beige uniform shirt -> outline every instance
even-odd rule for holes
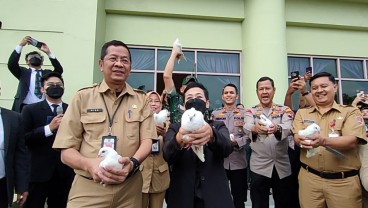
[[[304,129],[314,122],[320,126],[320,136],[328,136],[332,132],[331,125],[332,125],[335,132],[339,134],[339,136],[355,136],[361,139],[361,142],[365,143],[366,136],[365,135],[365,125],[360,112],[356,107],[340,105],[335,102],[334,103],[331,110],[322,115],[319,111],[317,107],[311,107],[303,109],[299,109],[296,114],[293,124],[292,132],[295,134],[300,130]],[[320,151],[319,154],[309,158],[306,157],[306,150],[301,148],[300,157],[301,162],[318,171],[337,172],[353,170],[358,170],[361,165],[358,153],[358,148],[342,151],[341,152],[349,159],[340,159],[323,147],[318,147]]]
[[[144,161],[141,165],[140,168],[142,175],[143,179],[143,183],[142,192],[145,193],[157,193],[164,192],[169,186],[170,181],[169,170],[167,162],[164,160],[163,155],[163,138],[164,137],[160,136],[158,138],[160,145],[159,153],[151,153]]]
[[[109,124],[109,120],[106,108],[102,97],[103,95],[111,118],[122,98],[123,100],[115,115],[112,126],[111,132],[113,136],[117,136],[116,150],[121,156],[132,157],[138,149],[140,145],[140,140],[157,138],[156,130],[153,118],[146,95],[142,92],[134,89],[126,83],[126,86],[117,98],[114,90],[110,90],[104,79],[101,84],[91,87],[82,89],[76,93],[65,114],[60,125],[53,147],[62,149],[67,148],[73,148],[79,151],[82,156],[89,158],[93,158],[97,157],[98,152],[101,147],[102,137],[108,135]],[[75,170],[76,173],[87,177],[91,177],[88,173],[82,170]]]
[[[274,165],[281,179],[291,175],[291,166],[288,154],[288,138],[294,114],[292,110],[289,107],[276,104],[272,104],[272,107],[268,111],[259,104],[254,106],[246,111],[245,124],[244,128],[250,133],[246,134],[251,138],[251,146],[252,152],[250,162],[250,170],[256,173],[271,178]],[[251,130],[254,125],[259,122],[260,115],[264,115],[276,125],[280,126],[282,130],[280,141],[273,134],[269,135],[263,140],[260,139],[261,136],[257,134],[257,138],[253,138]]]

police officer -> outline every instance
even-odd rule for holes
[[[358,154],[358,144],[366,144],[365,126],[362,116],[358,108],[351,106],[338,105],[334,100],[335,95],[337,91],[337,85],[334,77],[330,74],[326,72],[321,72],[316,74],[310,79],[311,93],[316,106],[298,110],[293,123],[293,130],[295,143],[301,147],[300,158],[302,167],[299,174],[299,194],[301,207],[311,208],[318,207],[342,207],[357,208],[362,206],[361,186],[358,175],[361,164]],[[315,123],[320,126],[320,132],[315,134],[309,138],[299,136],[298,131],[304,129],[312,123]],[[308,158],[306,156],[307,150],[315,148],[320,152],[318,154]],[[326,150],[327,146],[339,151],[344,155],[344,160],[337,154]]]
[[[231,188],[231,192],[233,199],[234,204],[236,208],[245,208],[245,202],[247,199],[247,164],[245,148],[250,143],[247,143],[247,137],[245,137],[245,133],[243,128],[244,124],[245,110],[241,108],[236,108],[235,104],[238,97],[238,91],[237,87],[233,84],[228,84],[223,87],[222,93],[222,99],[224,103],[224,107],[213,111],[212,116],[213,120],[223,121],[229,130],[231,142],[233,146],[233,151],[228,157],[224,159],[224,167],[226,171],[228,180],[230,181]]]
[[[260,103],[252,107],[246,111],[245,127],[251,140],[251,146],[252,152],[250,160],[251,178],[251,185],[250,192],[253,208],[269,208],[269,199],[270,187],[272,189],[275,207],[281,207],[286,208],[290,207],[290,199],[289,188],[291,185],[291,166],[288,155],[288,138],[294,113],[289,107],[280,105],[273,103],[273,99],[276,89],[273,80],[268,77],[261,77],[256,84],[256,91]],[[272,122],[267,126],[259,120],[262,115]]]
[[[101,57],[99,65],[104,77],[103,81],[98,85],[83,89],[77,92],[63,118],[53,147],[61,150],[62,161],[74,169],[76,174],[68,199],[68,207],[97,207],[132,208],[141,207],[142,199],[142,176],[139,170],[139,166],[151,151],[152,140],[157,138],[155,125],[146,95],[142,92],[134,89],[126,83],[131,69],[131,55],[128,47],[120,41],[113,40],[104,44],[101,51]],[[120,169],[110,167],[104,168],[98,167],[101,159],[96,157],[101,146],[111,146],[122,156],[118,161],[125,165]],[[100,183],[105,184],[103,187]]]

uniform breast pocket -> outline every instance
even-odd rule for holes
[[[234,123],[234,134],[239,135],[243,135],[245,134],[243,126],[244,126],[244,124],[243,120],[235,120]]]
[[[338,120],[335,122],[335,126],[333,128],[334,132],[338,134],[340,136],[342,136],[342,130],[343,122],[342,120]]]
[[[131,114],[127,114],[125,117],[126,125],[125,123],[125,128],[126,134],[128,139],[139,139],[140,135],[140,116],[138,113],[134,114],[133,113]]]
[[[105,133],[106,135],[106,132],[101,132],[105,129],[106,129],[105,123],[106,119],[106,115],[101,113],[102,114],[96,113],[93,113],[89,114],[82,114],[81,117],[81,123],[83,123],[84,130],[89,136],[86,138],[92,138],[96,139],[100,136],[98,135]]]

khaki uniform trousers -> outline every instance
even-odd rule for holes
[[[136,208],[142,206],[142,188],[143,180],[140,171],[136,171],[138,172],[121,184],[117,185],[102,185],[93,181],[94,180],[87,179],[77,174],[76,175],[74,180],[70,191],[69,196],[67,207],[70,208]]]
[[[299,174],[299,196],[301,208],[362,208],[362,201],[361,186],[360,182],[359,175],[353,176],[348,178],[340,179],[325,179],[318,176],[312,173],[308,172],[302,167]]]
[[[156,193],[142,193],[142,208],[162,208],[165,196],[166,191],[162,191],[164,192]]]

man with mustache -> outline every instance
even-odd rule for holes
[[[289,107],[273,103],[273,99],[276,89],[274,86],[274,81],[268,77],[261,77],[256,84],[256,91],[260,103],[247,110],[245,121],[245,129],[249,132],[249,136],[251,140],[251,146],[252,152],[250,160],[251,177],[250,194],[253,208],[269,208],[269,198],[270,188],[272,188],[273,196],[275,203],[275,207],[286,208],[291,207],[290,202],[290,195],[288,192],[291,185],[291,166],[288,154],[288,138],[294,113]],[[273,123],[267,128],[260,120],[261,114]]]

